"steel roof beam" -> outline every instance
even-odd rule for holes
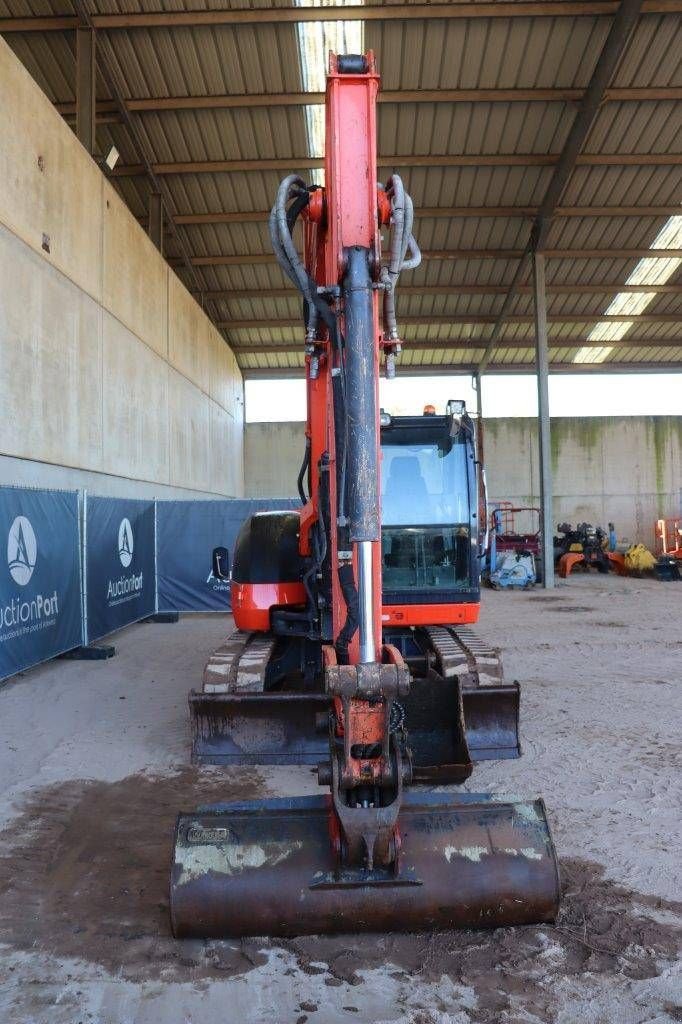
[[[452,154],[444,155],[410,154],[379,156],[376,165],[384,168],[405,167],[478,167],[550,166],[559,168],[562,159],[559,155],[538,153],[514,154]],[[160,162],[151,165],[155,174],[162,176],[189,174],[252,172],[319,169],[324,166],[323,158],[298,157],[286,158],[197,161]],[[624,153],[610,154],[598,153],[594,154],[583,154],[575,158],[574,166],[682,166],[682,153]],[[112,173],[112,177],[130,177],[147,173],[141,164],[117,165]],[[544,204],[537,216],[546,219],[547,214],[542,212]]]
[[[652,249],[644,248],[608,249],[559,249],[545,250],[545,254],[548,258],[559,259],[621,259],[630,260],[644,257],[665,259],[674,258],[682,258],[682,249]],[[524,255],[524,251],[517,249],[463,249],[459,250],[422,250],[423,261],[492,260],[518,260]],[[196,255],[189,257],[193,266],[231,266],[276,264],[276,257],[270,253],[245,253],[230,255],[212,255],[202,256]],[[170,259],[170,264],[177,267],[178,261]],[[645,286],[638,290],[648,290]]]
[[[80,23],[78,17],[70,15],[62,15],[27,17],[12,17],[0,18],[0,34],[43,32],[77,31]]]
[[[549,363],[549,374],[660,373],[682,373],[682,360],[659,362],[642,362],[636,361],[593,364]],[[403,365],[400,370],[403,377],[440,376],[447,375],[468,376],[476,372],[476,362],[472,361],[468,363],[456,364],[437,364]],[[259,368],[239,367],[244,379],[267,379],[300,378],[304,377],[304,365],[302,361],[300,365],[294,366]],[[512,375],[525,374],[530,375],[534,373],[534,362],[528,363],[491,363],[486,370],[486,375]]]
[[[584,163],[585,158],[581,151],[591,129],[603,99],[604,94],[634,31],[642,6],[642,0],[622,0],[587,89],[579,108],[537,216],[533,232],[533,248],[538,251],[544,248],[551,220],[575,167]]]
[[[682,294],[682,284],[662,285],[623,285],[618,282],[609,282],[601,284],[551,284],[546,286],[547,294],[566,295],[597,294],[606,295],[622,292],[627,293],[639,293],[643,291],[659,294]],[[413,296],[488,295],[492,296],[505,295],[508,289],[506,285],[476,285],[464,284],[425,286],[400,286],[398,300],[403,296]],[[300,304],[300,293],[292,287],[265,289],[225,289],[207,290],[203,292],[204,298],[214,301],[232,301],[280,298],[294,300]],[[533,292],[530,286],[521,286],[518,290],[518,295],[529,295]]]
[[[643,7],[642,0],[621,0],[607,37],[555,168],[531,231],[526,250],[520,260],[493,330],[489,345],[478,368],[480,373],[484,370],[492,352],[495,341],[514,300],[517,289],[526,270],[525,263],[527,256],[544,248],[552,216],[564,192],[569,179],[575,169],[584,159],[580,153],[592,127],[610,81],[633,33]]]
[[[481,19],[544,17],[580,17],[613,16],[618,12],[618,0],[537,0],[533,2],[507,2],[495,2],[383,5],[375,6],[347,6],[334,5],[318,7],[232,9],[193,11],[137,12],[93,15],[92,20],[94,28],[112,30],[154,28],[202,27],[335,21],[401,21]],[[44,17],[0,19],[0,32],[63,31],[77,28],[78,19],[67,14]],[[679,0],[643,0],[641,12],[655,14],[680,13],[682,6]]]
[[[549,349],[603,348],[605,344],[611,345],[615,348],[679,348],[682,355],[682,338],[666,339],[641,339],[637,337],[610,343],[600,342],[592,342],[582,339],[549,339]],[[485,348],[487,339],[473,339],[464,337],[431,341],[411,341],[405,344],[404,353],[417,352],[434,352],[446,350],[475,350]],[[235,355],[291,354],[304,353],[304,344],[302,340],[299,344],[281,343],[258,343],[230,346]],[[506,338],[497,340],[495,349],[521,349],[534,350],[535,346],[534,337],[521,339]]]
[[[560,88],[496,89],[388,90],[378,95],[379,104],[503,102],[507,103],[550,102],[580,102],[586,93],[583,89]],[[128,109],[138,113],[206,109],[231,109],[290,106],[324,105],[324,92],[305,93],[280,93],[180,96],[174,97],[141,97],[125,99]],[[682,100],[682,87],[666,86],[667,87],[611,88],[605,91],[604,102],[647,101],[659,102]],[[66,117],[75,114],[75,104],[71,102],[55,103],[57,111]],[[108,100],[98,102],[98,113],[106,113],[118,108]]]
[[[591,217],[598,218],[668,217],[680,213],[680,205],[663,205],[659,206],[557,207],[554,217],[561,218]],[[533,219],[537,213],[537,207],[520,206],[480,207],[423,207],[414,211],[416,218],[506,218]],[[205,225],[255,223],[267,222],[270,211],[222,212],[212,213],[193,213],[176,215],[174,219],[175,223],[186,225]]]
[[[91,28],[79,27],[76,33],[76,136],[89,154],[94,156],[96,147],[96,86],[97,52],[95,32]]]
[[[587,324],[599,322],[610,323],[667,324],[678,323],[682,329],[682,314],[609,315],[597,312],[593,314],[558,314],[547,316],[547,322],[555,324]],[[497,319],[496,315],[444,315],[408,316],[400,316],[400,324],[406,326],[440,326],[461,325],[482,326],[495,324]],[[265,330],[289,328],[304,329],[301,317],[280,319],[232,319],[215,321],[215,327],[232,330]],[[532,315],[515,315],[507,317],[506,322],[511,325],[528,325],[536,322]],[[603,340],[597,343],[601,346],[606,343]]]

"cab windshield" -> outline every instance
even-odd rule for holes
[[[385,526],[402,525],[406,526],[470,524],[466,459],[466,445],[454,443],[449,440],[443,445],[432,442],[414,445],[382,445],[381,482],[382,519]]]
[[[411,445],[382,444],[381,490],[382,500],[382,563],[383,585],[386,590],[432,589],[449,590],[470,586],[470,516],[466,462],[467,447],[445,438],[443,443],[432,441]]]

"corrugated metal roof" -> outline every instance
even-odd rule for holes
[[[485,344],[493,323],[429,324],[429,317],[497,317],[529,232],[531,211],[540,205],[552,176],[552,166],[411,166],[410,156],[559,155],[573,123],[578,101],[555,96],[521,102],[468,96],[462,102],[382,102],[379,107],[379,152],[394,157],[418,208],[523,207],[524,213],[493,216],[421,216],[415,224],[424,251],[510,250],[509,258],[430,258],[400,283],[443,291],[399,296],[399,314],[426,322],[405,324],[404,367],[473,366],[481,350],[464,345],[465,338]],[[308,155],[304,105],[274,105],[269,99],[304,90],[295,23],[252,24],[99,30],[97,47],[119,93],[128,103],[147,160],[154,164],[240,160],[255,161],[250,170],[163,174],[170,216],[266,212],[284,171],[262,170],[257,161],[279,158],[295,171],[297,160]],[[608,16],[374,20],[365,23],[365,45],[377,53],[384,93],[411,90],[583,90],[588,84],[613,20]],[[244,371],[288,372],[301,365],[300,330],[263,325],[299,316],[298,296],[272,295],[287,285],[276,264],[250,259],[270,252],[267,225],[263,219],[169,226],[165,253],[189,287],[200,282],[205,307],[216,322],[253,321],[253,327],[223,330]],[[617,254],[624,249],[648,249],[668,215],[632,214],[555,217],[546,243],[549,250],[600,250],[600,258],[548,259],[547,272],[551,359],[558,364],[569,363],[638,260]],[[594,121],[583,151],[592,154],[680,154],[682,150],[680,97],[605,101]],[[682,202],[680,162],[665,166],[577,166],[560,201],[563,207],[669,207]],[[674,13],[642,15],[610,86],[622,89],[682,88],[682,19]],[[679,317],[679,322],[639,322],[613,347],[606,363],[682,363],[682,338],[682,287],[677,272],[678,292],[656,295],[644,315]],[[75,103],[75,40],[72,32],[10,33],[6,39],[54,103]],[[292,7],[292,0],[93,0],[88,8],[92,14]],[[492,366],[533,365],[533,324],[514,323],[513,317],[532,315],[532,300],[526,289],[515,297],[492,359]],[[133,101],[245,96],[255,98],[256,106],[136,111]],[[141,163],[139,145],[110,114],[98,127],[98,146],[103,153],[115,144],[124,167]],[[0,0],[0,18],[64,14],[63,0]],[[150,185],[143,174],[113,178],[134,214],[144,220]],[[239,264],[195,266],[191,275],[181,263],[180,237],[192,258],[239,257]],[[97,96],[103,104],[112,98],[100,77]],[[585,316],[585,323],[559,322],[561,317]],[[551,291],[561,285],[579,289],[569,294]],[[588,293],[578,290],[585,285],[604,287]],[[230,292],[258,293],[229,298]],[[292,351],[270,352],[277,344]],[[647,343],[637,347],[628,335]],[[466,288],[489,289],[473,295]],[[410,351],[409,340],[423,343]]]

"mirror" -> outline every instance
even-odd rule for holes
[[[229,553],[227,548],[222,546],[214,548],[212,556],[212,571],[215,578],[222,580],[229,580],[230,576]]]

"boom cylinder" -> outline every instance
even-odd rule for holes
[[[376,657],[376,643],[374,633],[374,605],[372,559],[372,542],[380,540],[378,480],[378,457],[379,445],[376,394],[372,283],[369,250],[361,246],[351,246],[346,251],[346,271],[343,281],[343,294],[345,325],[345,349],[346,409],[348,420],[347,470],[348,474],[348,511],[351,542],[357,545],[360,662],[373,662]]]

